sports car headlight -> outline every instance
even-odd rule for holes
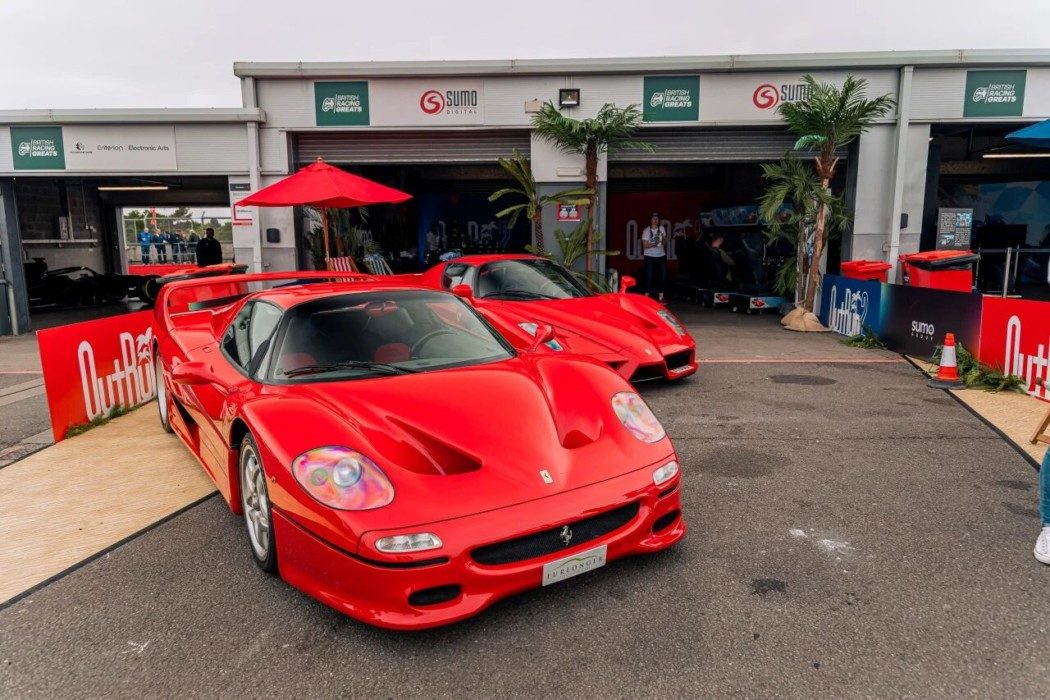
[[[619,392],[612,397],[612,406],[617,416],[627,431],[640,440],[647,443],[654,443],[664,438],[666,434],[659,421],[639,395],[633,392]]]
[[[538,326],[537,324],[529,322],[522,322],[517,325],[531,336],[535,336]],[[555,351],[564,351],[563,347],[555,338],[546,343],[546,346]]]
[[[385,553],[397,553],[419,551],[423,551],[440,548],[443,544],[441,540],[437,535],[430,533],[418,533],[407,535],[397,535],[384,537],[376,541],[376,548]]]
[[[671,461],[653,471],[653,480],[655,485],[661,485],[674,477],[679,472],[679,464],[675,461]]]
[[[680,336],[686,335],[686,332],[684,328],[676,317],[668,311],[662,309],[657,311],[657,315]]]
[[[329,446],[314,449],[304,453],[292,461],[291,470],[296,480],[309,495],[324,505],[341,510],[359,511],[379,508],[390,503],[394,497],[394,489],[389,479],[373,461],[361,453],[345,447]]]

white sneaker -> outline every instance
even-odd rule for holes
[[[1050,526],[1044,526],[1036,542],[1034,553],[1035,558],[1042,563],[1050,565]]]

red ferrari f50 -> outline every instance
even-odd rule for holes
[[[466,302],[447,292],[411,286],[400,280],[328,273],[268,273],[171,283],[162,288],[157,302],[155,363],[161,424],[180,438],[208,472],[235,514],[243,514],[250,550],[257,564],[317,599],[361,621],[389,628],[418,629],[458,621],[517,591],[561,581],[627,555],[660,551],[684,537],[677,455],[659,422],[628,384],[600,361],[535,350],[553,337],[550,327],[536,329],[534,348],[517,351]],[[220,291],[219,299],[205,293],[210,285]]]

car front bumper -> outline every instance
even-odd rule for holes
[[[345,552],[328,543],[282,512],[274,510],[274,530],[280,574],[287,582],[320,601],[360,621],[386,628],[408,630],[421,629],[452,623],[476,614],[500,599],[541,585],[543,565],[605,544],[607,563],[630,555],[657,552],[677,543],[688,530],[681,514],[680,474],[660,486],[653,485],[652,470],[676,457],[672,455],[658,463],[600,483],[494,511],[395,531],[368,532],[362,538],[359,553]],[[522,538],[634,503],[639,507],[632,519],[607,534],[538,556],[505,564],[489,565],[478,563],[473,553],[481,546]],[[414,555],[414,563],[381,554],[369,546],[382,536],[422,531],[432,532],[442,538],[442,548]],[[419,604],[420,597],[447,598],[454,590],[456,595],[442,602]]]

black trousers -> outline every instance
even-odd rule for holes
[[[657,295],[666,293],[667,279],[667,261],[666,256],[644,256],[644,267],[646,279],[646,290],[649,295]]]

